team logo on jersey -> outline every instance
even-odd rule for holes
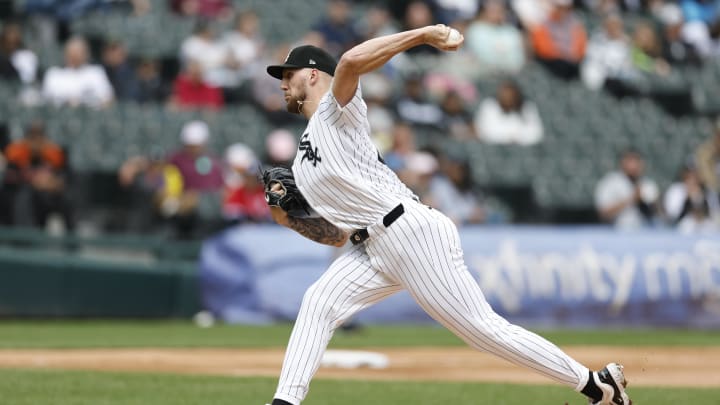
[[[314,149],[309,139],[309,132],[303,135],[299,144],[299,150],[304,152],[301,159],[302,164],[306,159],[314,165],[312,166],[317,166],[317,162],[322,162],[322,160],[318,153],[318,149],[316,146]]]

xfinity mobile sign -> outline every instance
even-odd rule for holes
[[[685,236],[668,230],[655,230],[631,233],[619,233],[608,228],[590,227],[476,227],[461,229],[460,233],[467,265],[494,309],[511,320],[530,325],[576,327],[612,324],[642,326],[656,325],[681,326],[720,327],[720,235]],[[306,240],[289,231],[276,227],[246,227],[230,231],[207,243],[202,256],[202,278],[204,298],[212,310],[230,322],[268,322],[279,319],[293,320],[296,315],[304,292],[324,271],[338,251]],[[413,323],[431,321],[406,293],[399,293],[360,313],[356,319],[368,323]],[[265,249],[270,241],[278,249]]]
[[[513,238],[501,241],[496,255],[471,255],[469,266],[473,269],[484,292],[497,297],[498,303],[510,312],[519,310],[523,298],[536,299],[559,299],[570,302],[588,300],[608,303],[614,308],[622,308],[630,302],[633,291],[640,292],[649,300],[715,297],[720,298],[720,243],[707,240],[693,241],[686,251],[626,253],[602,251],[587,243],[575,249],[566,248],[565,252],[553,251],[542,253],[524,253]]]

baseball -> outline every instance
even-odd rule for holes
[[[451,27],[450,32],[448,38],[448,42],[452,44],[459,43],[462,39],[462,35],[456,29],[452,28]]]

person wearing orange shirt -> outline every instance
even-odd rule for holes
[[[535,26],[529,27],[530,37],[533,49],[538,60],[553,74],[567,80],[578,78],[579,74],[579,65],[585,55],[587,40],[587,33],[583,25],[573,12],[572,0],[553,0],[553,6],[546,20],[542,23]]]
[[[8,216],[11,223],[18,222],[19,201],[29,201],[31,209],[29,221],[32,226],[45,227],[49,216],[56,213],[62,216],[66,229],[72,229],[74,225],[72,218],[70,205],[66,193],[66,182],[67,166],[65,153],[60,146],[54,143],[47,137],[43,123],[38,120],[29,125],[24,138],[11,143],[5,148],[5,157],[7,161],[7,170],[3,184],[12,214]],[[21,217],[19,222],[24,222]]]

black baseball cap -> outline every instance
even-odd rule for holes
[[[314,68],[334,76],[335,70],[337,63],[333,57],[323,49],[310,45],[302,45],[291,50],[283,64],[279,65],[272,65],[267,67],[267,72],[274,78],[282,80],[283,69]]]

